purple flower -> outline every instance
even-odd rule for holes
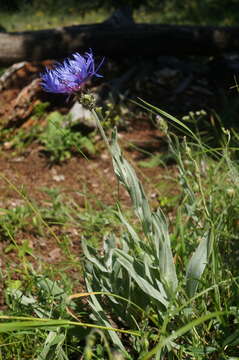
[[[59,93],[66,93],[70,94],[79,91],[92,76],[101,77],[103,76],[96,73],[105,59],[102,59],[96,70],[95,67],[94,60],[91,48],[88,53],[87,51],[83,56],[78,53],[72,54],[72,58],[65,59],[63,63],[59,63],[52,69],[47,69],[45,73],[41,75],[42,80],[41,84],[44,90],[48,92]]]

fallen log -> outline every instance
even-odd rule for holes
[[[91,47],[97,55],[101,55],[120,58],[125,57],[146,56],[151,57],[161,55],[197,55],[206,56],[239,51],[239,27],[190,26],[165,25],[153,24],[132,24],[119,27],[115,27],[106,23],[99,24],[72,26],[46,30],[5,33],[0,33],[0,65],[7,65],[22,61],[38,61],[51,58],[55,59],[64,57],[76,51],[83,52]]]

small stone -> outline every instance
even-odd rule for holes
[[[74,124],[79,123],[84,125],[92,129],[95,129],[96,127],[96,123],[92,115],[91,111],[87,109],[83,106],[77,101],[73,106],[70,111],[69,114],[71,117],[71,124]]]
[[[65,180],[65,176],[61,174],[59,175],[55,174],[57,175],[53,175],[53,180],[57,182],[60,182]]]

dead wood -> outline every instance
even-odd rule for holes
[[[55,59],[64,57],[69,55],[75,51],[83,52],[91,47],[97,55],[101,55],[120,58],[126,57],[145,56],[152,57],[160,55],[200,55],[204,56],[212,55],[216,55],[228,52],[239,51],[239,27],[188,26],[165,25],[151,24],[133,24],[117,27],[107,23],[84,25],[66,27],[55,29],[9,33],[0,33],[0,64],[3,65],[11,64],[22,61],[37,61],[50,58]]]
[[[24,66],[28,63],[24,61],[19,63],[14,64],[9,68],[5,71],[4,72],[0,77],[0,91],[8,87],[12,77],[14,73],[15,73],[20,69],[24,67]]]
[[[41,79],[37,78],[32,81],[20,91],[17,97],[11,102],[12,110],[7,120],[8,120],[7,124],[4,126],[7,128],[11,127],[17,124],[18,124],[18,122],[22,123],[32,112],[35,106],[37,101],[37,97],[41,91],[40,85],[40,80]]]

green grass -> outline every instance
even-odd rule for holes
[[[42,10],[34,11],[30,9],[23,10],[15,13],[3,12],[0,13],[0,23],[6,30],[10,32],[21,31],[28,31],[43,29],[48,29],[57,27],[62,26],[67,26],[83,24],[99,23],[103,21],[107,18],[107,13],[104,11],[93,11],[89,12],[83,16],[77,9],[69,8],[68,11],[57,11],[53,13],[55,14],[48,13]]]
[[[238,260],[239,172],[236,154],[238,134],[221,129],[221,145],[214,149],[203,142],[199,133],[194,132],[180,121],[147,103],[143,103],[152,113],[164,115],[171,124],[169,129],[161,123],[168,141],[170,154],[178,166],[177,186],[180,191],[177,196],[168,194],[161,202],[165,213],[159,208],[152,211],[142,186],[130,164],[125,160],[117,143],[117,133],[112,133],[111,152],[115,174],[130,196],[132,203],[132,212],[118,204],[110,208],[101,203],[91,202],[91,194],[86,194],[86,205],[83,210],[70,199],[66,200],[57,189],[43,189],[49,195],[48,206],[43,207],[32,202],[22,190],[15,188],[25,204],[12,210],[2,210],[1,227],[2,240],[12,242],[7,252],[15,251],[19,262],[16,273],[10,262],[1,275],[5,290],[4,294],[7,307],[1,314],[0,331],[0,358],[5,360],[34,358],[39,359],[74,359],[82,355],[84,359],[138,359],[142,360],[153,359],[203,360],[208,359],[238,359],[239,349]],[[28,241],[16,242],[17,236],[23,230],[32,232],[37,237],[55,238],[56,243],[64,254],[65,260],[56,266],[38,260]],[[80,235],[83,253],[79,258],[71,252],[71,240],[67,234],[70,227],[74,227]],[[181,127],[184,137],[181,141],[170,129],[174,126]],[[70,276],[72,267],[77,274],[77,279]],[[83,279],[84,290],[78,286]],[[34,266],[30,265],[34,257]]]
[[[50,6],[40,4],[32,6],[26,4],[20,11],[14,12],[10,12],[4,11],[0,12],[0,23],[8,32],[55,28],[59,26],[67,26],[85,24],[100,23],[109,17],[111,12],[103,9],[89,10],[82,8],[80,3],[76,6],[66,5],[62,8],[56,7],[52,1]],[[231,6],[223,7],[218,3],[214,3],[209,1],[200,3],[196,1],[192,0],[186,2],[185,6],[181,6],[177,1],[165,2],[160,11],[149,11],[142,8],[134,12],[134,18],[136,22],[177,24],[220,25],[224,25],[228,26],[237,25],[237,5],[231,1]]]

